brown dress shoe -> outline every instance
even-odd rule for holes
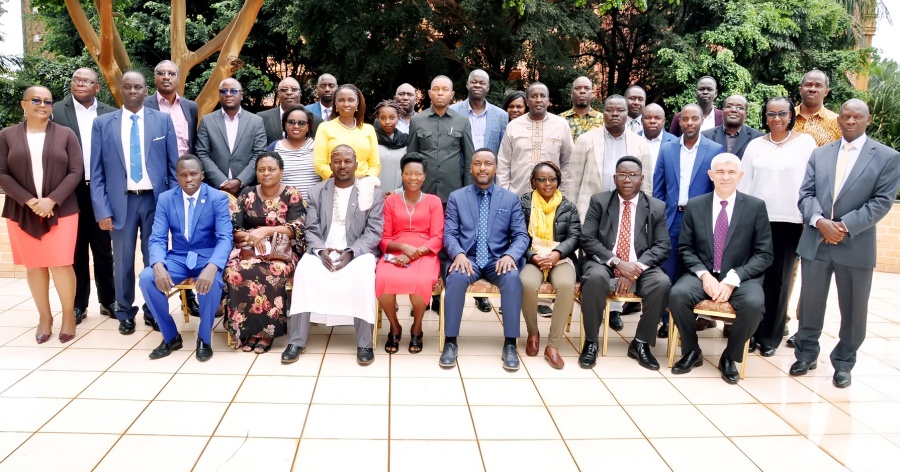
[[[526,345],[526,355],[530,357],[534,357],[538,354],[539,348],[540,334],[536,334],[534,335],[528,335]]]
[[[558,349],[550,348],[549,346],[545,348],[544,357],[552,368],[556,369],[563,369],[565,362],[559,354]]]

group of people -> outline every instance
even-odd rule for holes
[[[410,295],[409,352],[423,350],[423,316],[428,307],[441,310],[434,290],[444,285],[440,366],[455,367],[465,295],[472,284],[482,279],[499,289],[504,336],[501,358],[505,370],[519,369],[520,313],[526,323],[526,356],[539,355],[538,315],[552,318],[543,356],[553,368],[564,368],[559,349],[579,281],[585,337],[577,364],[586,369],[597,363],[600,322],[621,331],[625,313],[642,313],[627,353],[646,369],[660,369],[649,347],[668,335],[668,309],[682,337],[682,355],[671,372],[684,375],[704,361],[696,332],[716,324],[693,314],[703,300],[730,305],[737,317],[723,331],[730,338],[718,364],[725,382],[736,383],[745,344],[770,357],[786,336],[787,306],[800,257],[802,270],[798,333],[789,339],[798,359],[789,372],[799,376],[816,367],[827,292],[833,274],[836,278],[841,316],[840,340],[831,354],[835,386],[846,387],[865,333],[867,305],[875,259],[875,225],[888,212],[900,184],[900,154],[864,134],[871,119],[865,102],[849,99],[836,114],[823,105],[829,91],[828,76],[815,69],[803,76],[798,106],[788,97],[772,97],[762,105],[762,131],[746,126],[748,99],[734,93],[717,109],[718,84],[708,75],[696,81],[696,100],[676,113],[667,132],[665,112],[636,85],[592,108],[594,88],[588,77],[572,82],[572,109],[558,115],[548,113],[550,90],[539,81],[509,94],[500,108],[486,101],[490,76],[480,68],[468,74],[466,99],[453,104],[453,83],[447,76],[434,77],[427,91],[431,106],[417,112],[417,89],[406,83],[368,114],[362,91],[325,73],[316,80],[316,102],[303,106],[300,83],[288,76],[276,86],[277,106],[257,115],[241,108],[242,84],[230,77],[219,84],[220,108],[200,118],[195,103],[177,94],[181,79],[175,63],[163,60],[154,70],[156,92],[149,96],[144,76],[129,70],[117,85],[124,104],[119,110],[98,102],[98,74],[85,67],[72,74],[71,94],[55,105],[48,89],[34,85],[23,93],[24,123],[0,131],[0,186],[7,194],[4,209],[16,264],[24,264],[40,318],[35,341],[48,342],[53,322],[48,296],[51,273],[63,306],[60,342],[69,342],[85,315],[91,290],[88,252],[92,253],[100,313],[116,318],[123,336],[135,331],[135,250],[139,238],[144,265],[138,281],[144,297],[143,320],[164,337],[150,357],[157,360],[184,346],[166,301],[174,286],[190,278],[196,290],[187,299],[191,313],[200,318],[196,355],[202,362],[212,357],[211,330],[221,302],[226,332],[238,349],[265,354],[279,335],[290,337],[281,362],[295,363],[308,345],[311,323],[355,326],[358,364],[373,363],[376,309],[382,310],[391,325],[383,349],[398,352],[403,333],[396,296]],[[553,285],[553,306],[537,300],[545,281]],[[606,304],[610,294],[641,298],[641,303]],[[487,298],[475,299],[479,311],[493,310]]]

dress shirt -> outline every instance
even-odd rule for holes
[[[689,190],[693,168],[700,142],[703,137],[699,137],[693,148],[689,149],[685,146],[684,135],[680,139],[680,153],[679,192],[678,205],[686,205],[689,198]]]
[[[397,122],[396,129],[404,133],[405,134],[409,134],[409,126],[410,126],[409,122],[400,117]],[[408,118],[412,119],[412,115]]]
[[[838,114],[822,106],[818,111],[810,115],[803,114],[802,105],[797,105],[797,115],[794,126],[792,130],[808,134],[814,138],[818,146],[840,139],[842,134],[837,121]]]
[[[725,135],[725,152],[729,153],[733,153],[733,148],[739,134],[743,127],[743,125],[737,132],[733,134],[729,134],[723,126],[723,132]]]
[[[189,216],[189,209],[190,205],[189,198],[194,198],[194,210],[197,211],[199,203],[199,189],[192,195],[188,195],[182,190],[183,201],[184,207],[184,216],[185,220],[184,223],[185,239],[191,240],[188,231],[190,227],[191,223]]]
[[[706,116],[703,119],[700,129],[701,132],[706,130],[716,128],[715,119],[715,108],[713,108],[711,112]]]
[[[480,115],[475,113],[474,109],[472,109],[470,104],[468,116],[472,131],[473,149],[480,149],[484,146],[487,118],[487,105]]]
[[[188,154],[190,150],[189,135],[189,124],[187,118],[181,105],[181,97],[176,94],[175,100],[171,103],[158,92],[156,93],[159,110],[170,115],[173,123],[176,136],[176,140],[179,156]]]
[[[728,198],[722,199],[714,190],[713,203],[711,209],[712,213],[713,231],[712,237],[714,237],[715,229],[715,225],[722,207],[721,202],[727,200],[726,212],[730,229],[736,198],[736,192],[733,192]],[[724,283],[736,287],[740,286],[740,279],[735,270],[730,270],[722,281]],[[705,273],[710,273],[706,270],[700,270],[695,273],[698,278],[702,278]]]
[[[640,115],[636,118],[627,117],[626,128],[631,131],[637,133],[643,129],[642,119],[642,115]]]
[[[662,139],[663,135],[662,130],[655,139],[644,138],[648,140],[647,141],[651,159],[651,169],[655,169],[659,151],[662,143]]]
[[[91,149],[92,127],[94,119],[97,117],[97,100],[95,99],[90,107],[85,108],[82,104],[73,98],[73,103],[80,134],[85,170],[85,180],[90,180],[90,161]]]
[[[122,124],[121,135],[126,172],[127,190],[152,190],[152,183],[150,179],[146,164],[146,143],[144,129],[144,110],[143,106],[137,113],[133,113],[123,107],[122,110]],[[131,154],[130,149],[132,124],[131,115],[138,115],[138,121],[137,119],[140,141],[142,179],[138,182],[134,182],[131,177],[131,173],[130,158]]]
[[[226,131],[226,135],[230,152],[233,152],[237,137],[242,108],[239,108],[232,120],[224,110],[222,110]],[[234,179],[229,165],[228,176],[229,180]]]
[[[635,197],[630,200],[631,223],[631,227],[629,245],[629,262],[636,262],[644,271],[649,267],[642,263],[638,262],[638,257],[636,254],[634,246],[634,242],[636,223],[636,210],[641,197],[639,192]],[[619,201],[619,228],[616,233],[616,241],[611,250],[615,256],[616,253],[617,255],[619,234],[621,230],[621,224],[623,220],[624,209],[625,207],[624,200],[621,195],[617,194]],[[613,258],[611,258],[607,261],[607,265],[614,267],[611,263]]]
[[[618,137],[614,137],[604,128],[605,139],[604,140],[604,152],[603,167],[601,174],[602,181],[607,183],[602,184],[602,188],[616,188],[615,182],[616,164],[619,159],[627,154],[625,131]]]
[[[844,175],[840,177],[840,184],[838,187],[838,192],[832,196],[832,200],[834,201],[841,191],[846,178],[852,170],[859,156],[868,136],[864,133],[849,144],[853,144],[853,149],[848,152],[848,160],[845,169]],[[822,213],[815,215],[810,219],[810,225],[815,227],[818,220],[824,218]],[[844,152],[843,149],[849,143],[843,138],[841,138],[839,154]],[[833,214],[831,218],[835,218]]]
[[[583,116],[579,117],[573,108],[560,114],[559,116],[565,118],[569,125],[573,143],[582,134],[595,128],[602,126],[603,122],[602,113],[596,110],[589,108],[587,113]]]

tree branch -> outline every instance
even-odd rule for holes
[[[65,0],[65,4],[75,27],[94,61],[99,64],[100,48],[100,39],[87,17],[81,5],[80,1],[76,0]]]

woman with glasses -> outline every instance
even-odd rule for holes
[[[49,283],[51,274],[60,299],[62,311],[59,339],[62,344],[74,339],[76,324],[74,312],[75,282],[73,263],[78,221],[78,206],[74,191],[83,178],[84,166],[81,148],[73,130],[50,121],[53,104],[51,92],[43,86],[32,86],[25,91],[21,105],[24,112],[24,123],[0,131],[0,186],[6,195],[2,215],[6,219],[14,265],[26,265],[28,285],[39,315],[39,322],[35,334],[36,343],[43,344],[49,340],[54,322],[49,301]]]
[[[538,291],[542,282],[548,281],[555,287],[556,293],[547,345],[543,356],[554,369],[564,368],[564,362],[559,353],[559,347],[562,342],[563,332],[567,319],[573,308],[577,261],[575,252],[578,248],[581,231],[581,224],[575,204],[564,197],[559,190],[563,174],[556,164],[544,160],[533,167],[530,180],[533,191],[521,196],[521,203],[532,244],[524,255],[528,262],[519,274],[522,282],[522,311],[527,329],[526,355],[533,357],[539,353],[540,336],[537,323],[537,311]]]
[[[311,136],[312,118],[302,106],[294,105],[286,109],[282,115],[282,127],[284,134],[284,138],[270,144],[266,150],[276,152],[282,157],[284,164],[281,183],[295,188],[300,191],[306,200],[308,188],[322,180],[316,172],[313,157],[314,141]]]
[[[803,227],[803,219],[797,205],[799,192],[811,153],[816,147],[815,139],[807,134],[792,131],[796,116],[796,109],[788,97],[776,97],[768,100],[762,109],[762,124],[768,134],[753,140],[747,145],[742,161],[744,176],[738,185],[738,190],[761,199],[765,201],[772,233],[774,260],[765,273],[763,288],[765,296],[765,310],[763,319],[751,341],[751,351],[757,346],[761,355],[765,357],[773,356],[783,337],[790,291],[791,278],[797,259],[796,251]]]

